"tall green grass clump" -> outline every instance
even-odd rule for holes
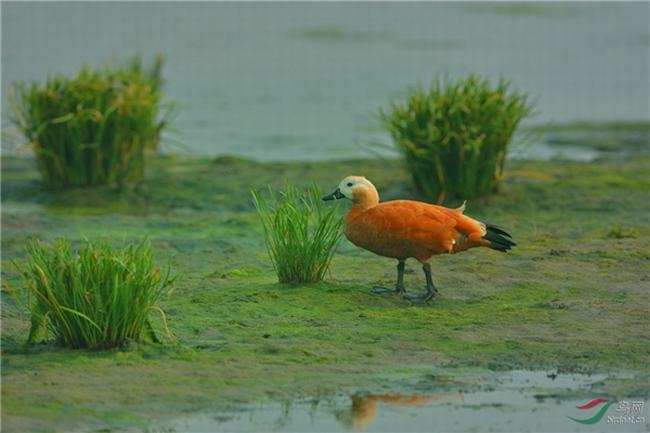
[[[264,231],[266,246],[280,283],[308,283],[321,281],[325,275],[342,234],[343,217],[338,214],[336,206],[324,206],[317,187],[313,186],[303,194],[294,187],[288,187],[283,191],[275,192],[270,189],[268,199],[253,191],[253,201],[259,215]]]
[[[120,68],[107,67],[95,69],[84,67],[74,76],[68,77],[60,75],[50,78],[43,83],[18,83],[12,86],[10,99],[13,110],[13,120],[35,154],[38,166],[46,185],[53,188],[63,188],[120,184],[141,179],[144,172],[145,154],[157,148],[161,132],[165,126],[171,107],[161,102],[161,81],[162,59],[158,57],[151,68],[146,69],[139,58],[134,58],[127,66]]]
[[[394,102],[388,112],[380,111],[380,118],[403,156],[417,191],[432,201],[439,203],[452,200],[461,200],[484,196],[495,190],[501,177],[509,143],[517,126],[521,120],[532,113],[533,105],[525,94],[512,90],[507,82],[501,81],[494,87],[485,79],[472,75],[454,82],[436,79],[429,88],[417,87],[411,90],[405,102]]]
[[[147,336],[158,342],[149,318],[152,313],[161,315],[168,338],[173,339],[169,331],[163,310],[158,305],[159,300],[169,293],[172,281],[168,268],[165,272],[154,266],[151,244],[147,241],[120,249],[111,247],[107,242],[87,242],[77,251],[73,251],[69,241],[59,240],[50,247],[34,240],[27,247],[28,265],[22,270],[32,322],[28,343],[34,343],[41,334],[47,339],[51,336],[60,344],[73,348],[104,349],[120,346],[129,341],[141,341]]]

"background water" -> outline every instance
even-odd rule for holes
[[[472,72],[511,79],[515,86],[537,97],[539,114],[528,123],[650,119],[650,64],[649,3],[322,3],[194,3],[178,2],[32,3],[2,2],[2,63],[3,129],[6,125],[6,91],[11,80],[41,80],[53,72],[73,73],[82,63],[99,64],[110,59],[123,59],[137,52],[148,55],[158,52],[166,56],[166,93],[178,103],[175,138],[185,143],[187,152],[211,155],[230,153],[266,160],[343,158],[368,155],[368,142],[389,142],[373,112],[402,95],[409,85],[428,82],[436,72],[455,77]]]

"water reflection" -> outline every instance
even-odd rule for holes
[[[463,393],[459,392],[441,392],[443,393],[416,395],[403,395],[399,394],[377,395],[351,396],[351,405],[349,409],[341,411],[337,414],[337,418],[342,424],[344,428],[360,432],[365,430],[374,422],[377,417],[378,411],[384,406],[395,408],[403,408],[425,406],[433,402],[440,401],[463,401]]]
[[[398,431],[421,432],[515,431],[542,432],[619,432],[624,433],[650,431],[650,424],[618,425],[603,423],[599,425],[584,425],[576,423],[567,417],[575,413],[575,407],[593,395],[593,387],[611,376],[603,374],[590,375],[549,373],[542,371],[513,371],[497,373],[487,372],[480,377],[467,375],[447,380],[437,379],[434,385],[429,375],[414,377],[402,383],[393,394],[367,394],[357,393],[351,396],[339,396],[302,400],[275,401],[256,404],[247,404],[228,410],[186,414],[168,419],[152,420],[153,431],[200,432],[366,432],[394,432]],[[423,389],[425,382],[432,384]],[[409,395],[408,389],[415,391]],[[570,395],[581,396],[575,399]]]

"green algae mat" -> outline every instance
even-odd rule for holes
[[[151,162],[144,183],[124,190],[98,189],[61,193],[44,190],[33,160],[13,158],[2,159],[2,271],[4,283],[21,287],[15,265],[25,261],[24,247],[28,238],[81,240],[107,237],[116,242],[136,242],[147,234],[154,247],[158,265],[169,263],[178,277],[173,294],[162,303],[179,346],[148,344],[104,352],[65,350],[52,345],[23,346],[30,326],[28,314],[4,291],[2,298],[2,431],[147,430],[154,421],[196,412],[230,410],[262,400],[277,402],[356,393],[411,393],[470,384],[477,372],[536,371],[595,374],[600,380],[578,391],[565,390],[551,397],[585,402],[598,397],[647,399],[650,392],[650,345],[648,341],[650,296],[650,157],[622,161],[572,162],[510,162],[499,195],[468,203],[467,214],[508,228],[519,245],[507,255],[481,248],[456,256],[437,256],[430,262],[440,295],[426,306],[412,306],[403,299],[371,296],[371,286],[394,284],[395,263],[342,242],[324,282],[310,285],[279,285],[265,250],[261,228],[251,200],[250,189],[289,184],[307,188],[312,179],[327,193],[347,174],[364,175],[375,183],[383,200],[414,197],[399,160],[362,160],[315,163],[258,163],[226,156],[214,160],[162,157]],[[424,285],[418,264],[408,261],[405,287],[414,294]]]

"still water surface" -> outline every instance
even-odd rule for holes
[[[122,59],[137,52],[149,55],[158,52],[166,56],[166,93],[179,104],[174,138],[183,142],[187,152],[208,155],[231,153],[265,160],[326,159],[368,156],[367,143],[388,141],[373,113],[417,82],[428,83],[435,72],[457,77],[474,71],[495,79],[503,76],[538,99],[539,114],[531,121],[537,124],[556,122],[650,119],[649,68],[650,52],[649,3],[439,3],[326,3],[88,2],[44,3],[2,2],[2,90],[5,95],[10,81],[41,79],[54,72],[70,73],[84,63],[99,64],[111,58]]]
[[[526,371],[513,371],[500,374],[489,380],[436,392],[432,391],[413,394],[374,394],[287,403],[272,403],[247,406],[235,411],[199,414],[181,417],[160,424],[160,431],[210,432],[349,432],[519,432],[641,432],[650,430],[650,423],[618,425],[607,422],[607,415],[617,415],[615,404],[608,408],[600,422],[588,425],[580,424],[568,418],[588,419],[602,409],[602,405],[584,411],[575,408],[600,396],[578,400],[553,398],[554,393],[589,389],[590,385],[606,379],[605,375],[562,374],[550,377],[544,372]],[[642,413],[649,421],[648,410],[644,408]]]

